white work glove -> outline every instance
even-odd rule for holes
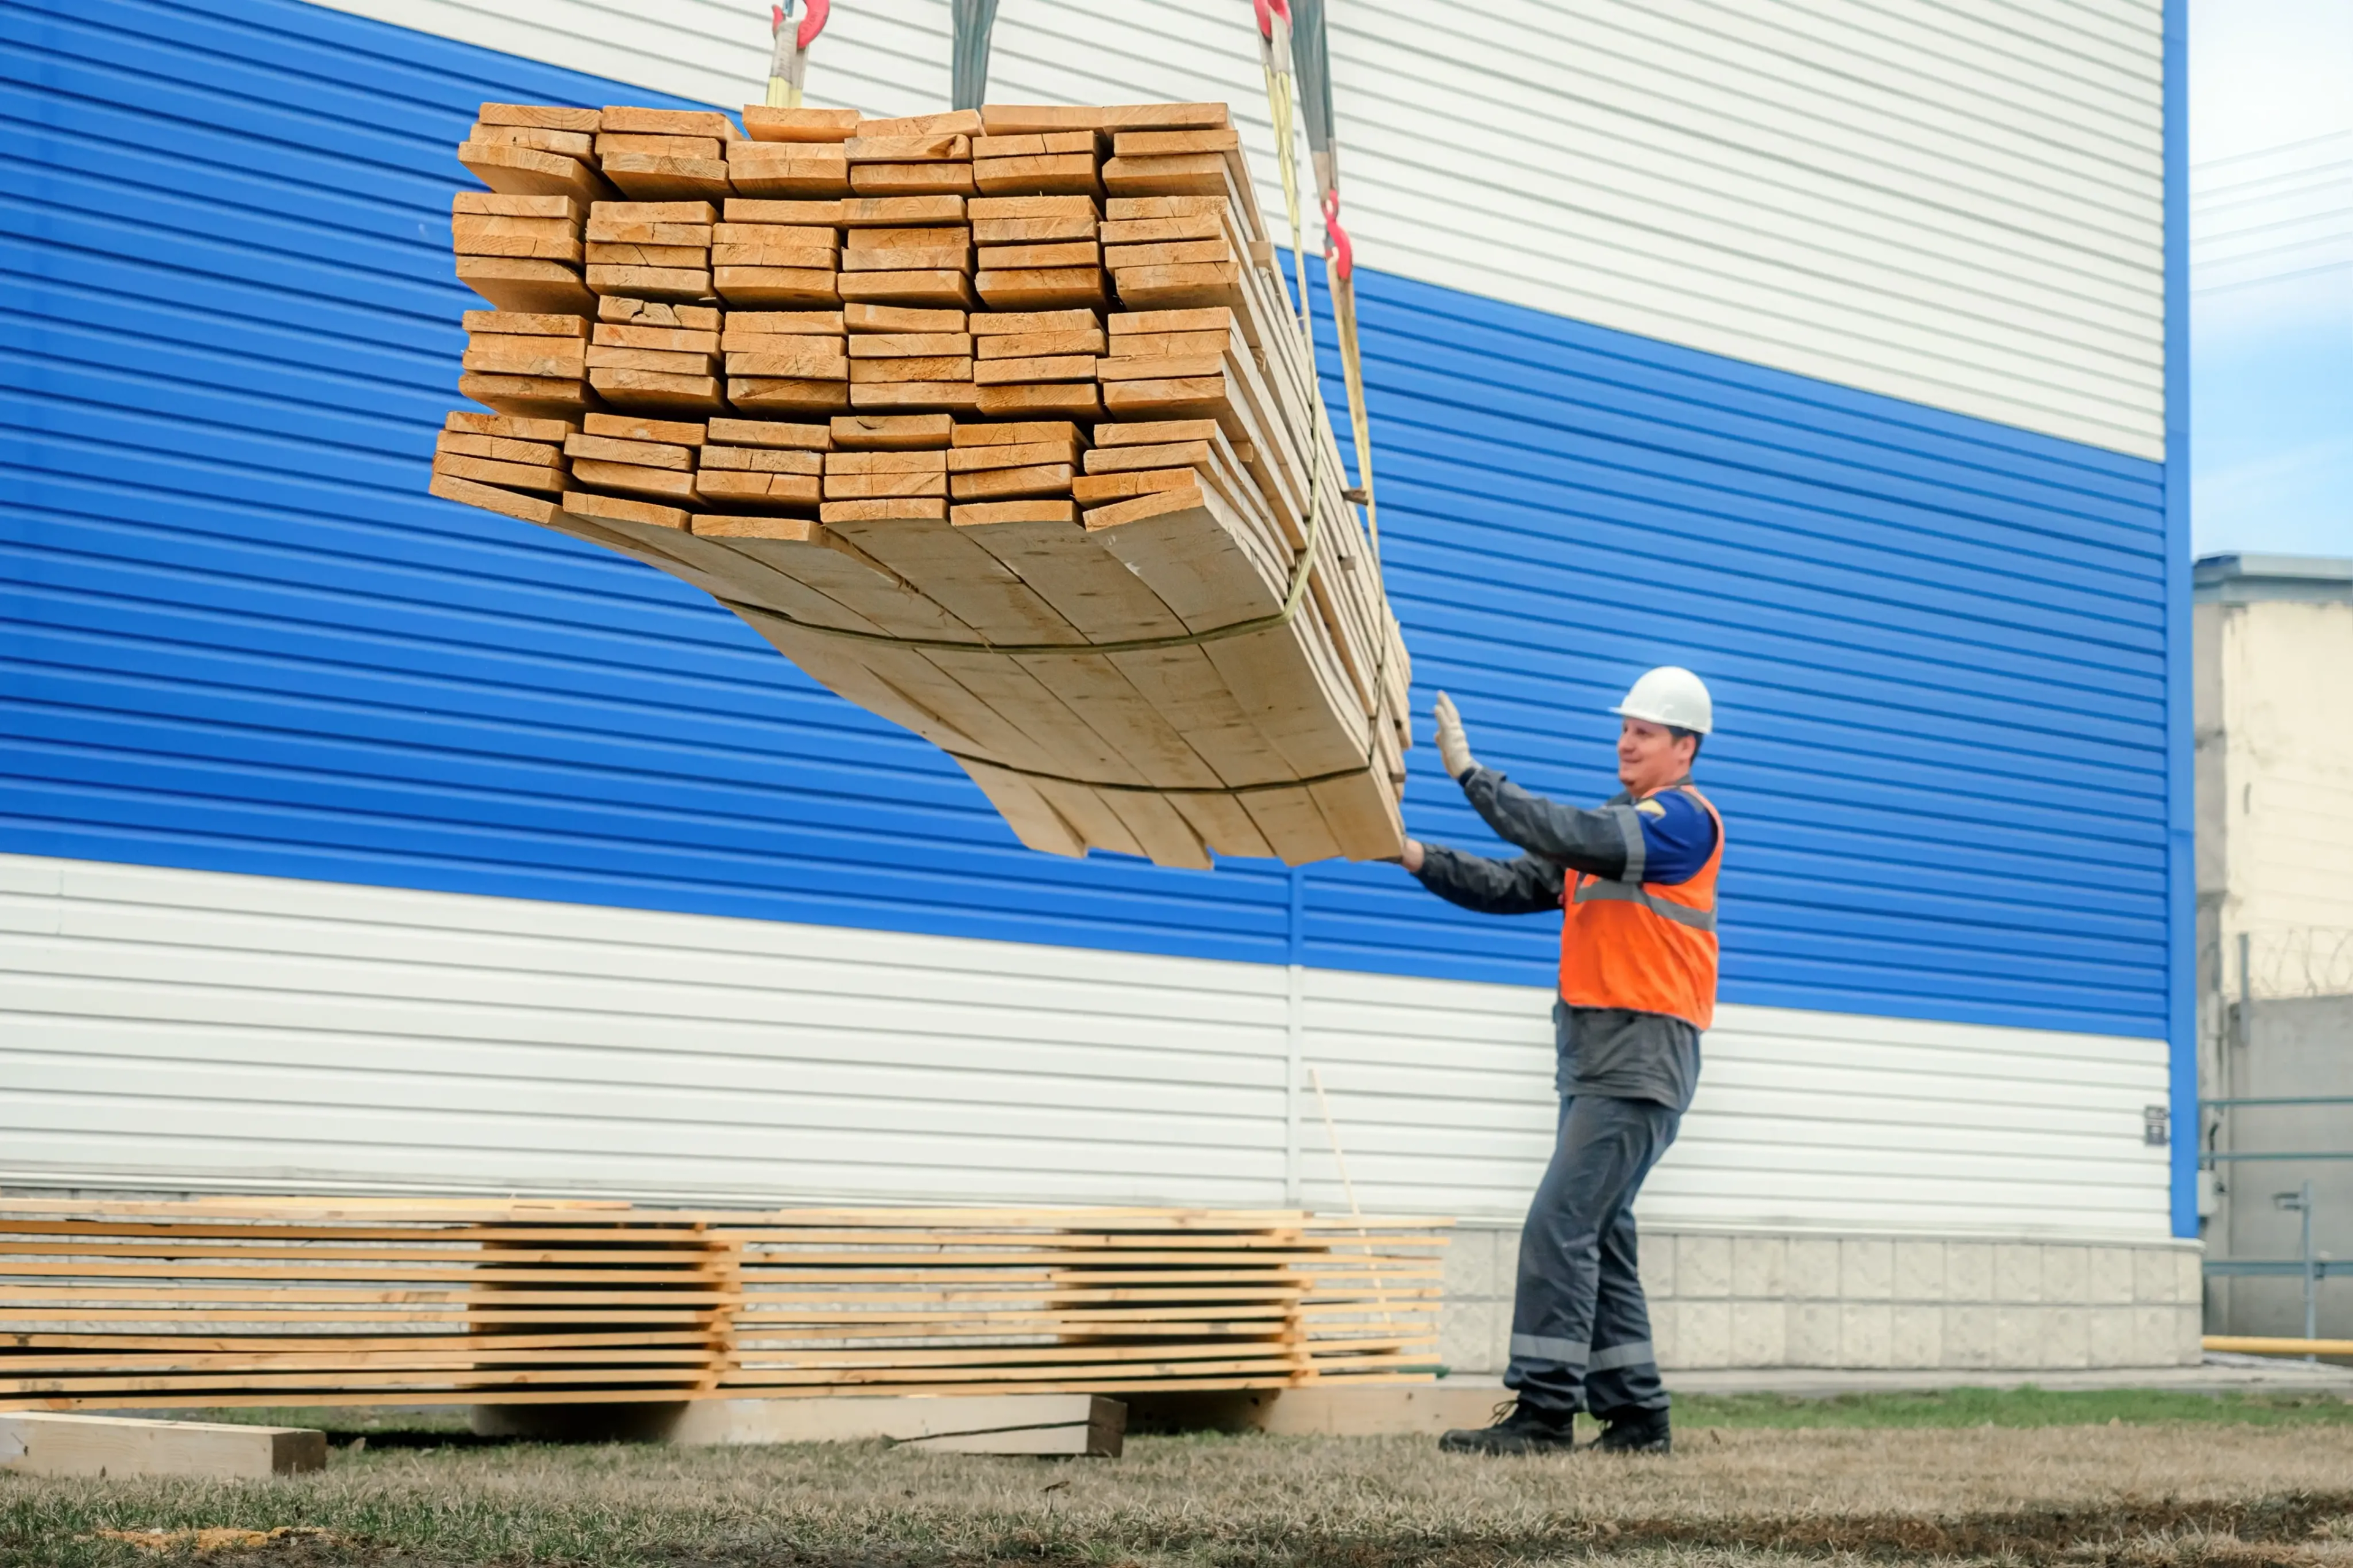
[[[1477,764],[1469,747],[1459,712],[1448,694],[1441,690],[1438,695],[1434,706],[1438,742],[1442,764],[1450,776],[1459,781]]]

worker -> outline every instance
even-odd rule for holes
[[[1517,1453],[1571,1448],[1575,1415],[1588,1411],[1606,1424],[1596,1447],[1609,1451],[1669,1452],[1669,1399],[1658,1373],[1639,1271],[1632,1204],[1645,1177],[1673,1140],[1700,1074],[1701,1033],[1711,1024],[1717,979],[1716,886],[1725,837],[1720,815],[1689,780],[1713,718],[1710,693],[1692,671],[1665,666],[1641,675],[1619,706],[1618,774],[1624,792],[1596,810],[1564,805],[1531,794],[1474,760],[1454,702],[1442,691],[1435,703],[1440,761],[1494,834],[1525,852],[1505,862],[1408,839],[1400,863],[1431,891],[1469,910],[1504,916],[1562,910],[1559,986],[1554,1010],[1559,1107],[1555,1150],[1522,1232],[1506,1384],[1517,1400],[1493,1426],[1445,1433],[1440,1447],[1452,1452]]]

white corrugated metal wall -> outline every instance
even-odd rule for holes
[[[1733,0],[1522,0],[1433,11],[1403,0],[1337,0],[1328,8],[1334,86],[1349,232],[1383,270],[1745,360],[2148,458],[2162,457],[2161,8],[2156,0],[1945,4],[1923,0],[1810,0],[1759,9]],[[989,88],[995,101],[1228,100],[1262,151],[1271,136],[1248,8],[1167,0],[1002,0]],[[756,6],[688,0],[637,15],[585,0],[326,0],[340,9],[715,103],[760,100],[768,47]],[[810,100],[887,114],[925,111],[948,100],[945,0],[839,5],[810,61]]]
[[[684,1196],[1280,1204],[1294,1192],[1324,1208],[1344,1201],[1314,1103],[1285,1094],[1296,1062],[1322,1068],[1360,1198],[1375,1206],[1514,1218],[1550,1150],[1549,998],[1540,989],[1306,970],[1295,1014],[1282,967],[0,855],[0,975],[5,978],[9,1098],[18,1112],[0,1182],[69,1172],[89,1181],[442,1186]],[[1736,1005],[1721,1010],[1700,1100],[1643,1201],[1651,1220],[2162,1235],[2164,1153],[2137,1142],[2140,1107],[2165,1098],[2163,1057],[2145,1040]]]

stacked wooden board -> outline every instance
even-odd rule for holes
[[[496,308],[470,313],[462,391],[495,414],[452,414],[436,457],[433,491],[623,552],[705,590],[830,689],[948,751],[1030,847],[1072,856],[1094,847],[1201,868],[1213,855],[1373,858],[1398,853],[1409,668],[1285,289],[1261,229],[1246,163],[1223,104],[984,109],[878,121],[841,110],[747,107],[742,127],[717,112],[487,104],[459,158],[491,187],[452,203],[459,276]]]
[[[53,1201],[0,1198],[0,1406],[51,1408],[343,1403],[624,1402],[688,1398],[714,1385],[737,1293],[731,1249],[714,1247],[693,1216],[630,1213],[626,1205],[281,1199],[182,1203]]]
[[[1173,1392],[1284,1386],[1327,1380],[1390,1381],[1428,1377],[1435,1359],[1442,1230],[1428,1222],[1329,1220],[1292,1213],[818,1210],[767,1215],[726,1232],[743,1242],[743,1302],[734,1319],[734,1362],[721,1382],[723,1392],[780,1394],[828,1392]]]
[[[305,1404],[611,1403],[890,1392],[970,1394],[1257,1388],[1422,1378],[1432,1369],[1444,1221],[1324,1220],[1294,1211],[871,1209],[685,1212],[595,1204],[282,1198],[175,1202],[0,1198],[0,1409]]]

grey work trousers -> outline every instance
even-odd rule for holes
[[[1676,1136],[1681,1112],[1661,1103],[1587,1094],[1563,1098],[1553,1159],[1537,1190],[1522,1234],[1508,1369],[1503,1381],[1528,1405],[1559,1413],[1588,1410],[1609,1418],[1635,1410],[1665,1408],[1669,1402],[1659,1374],[1638,1267],[1637,1232],[1631,1208],[1642,1181]]]

